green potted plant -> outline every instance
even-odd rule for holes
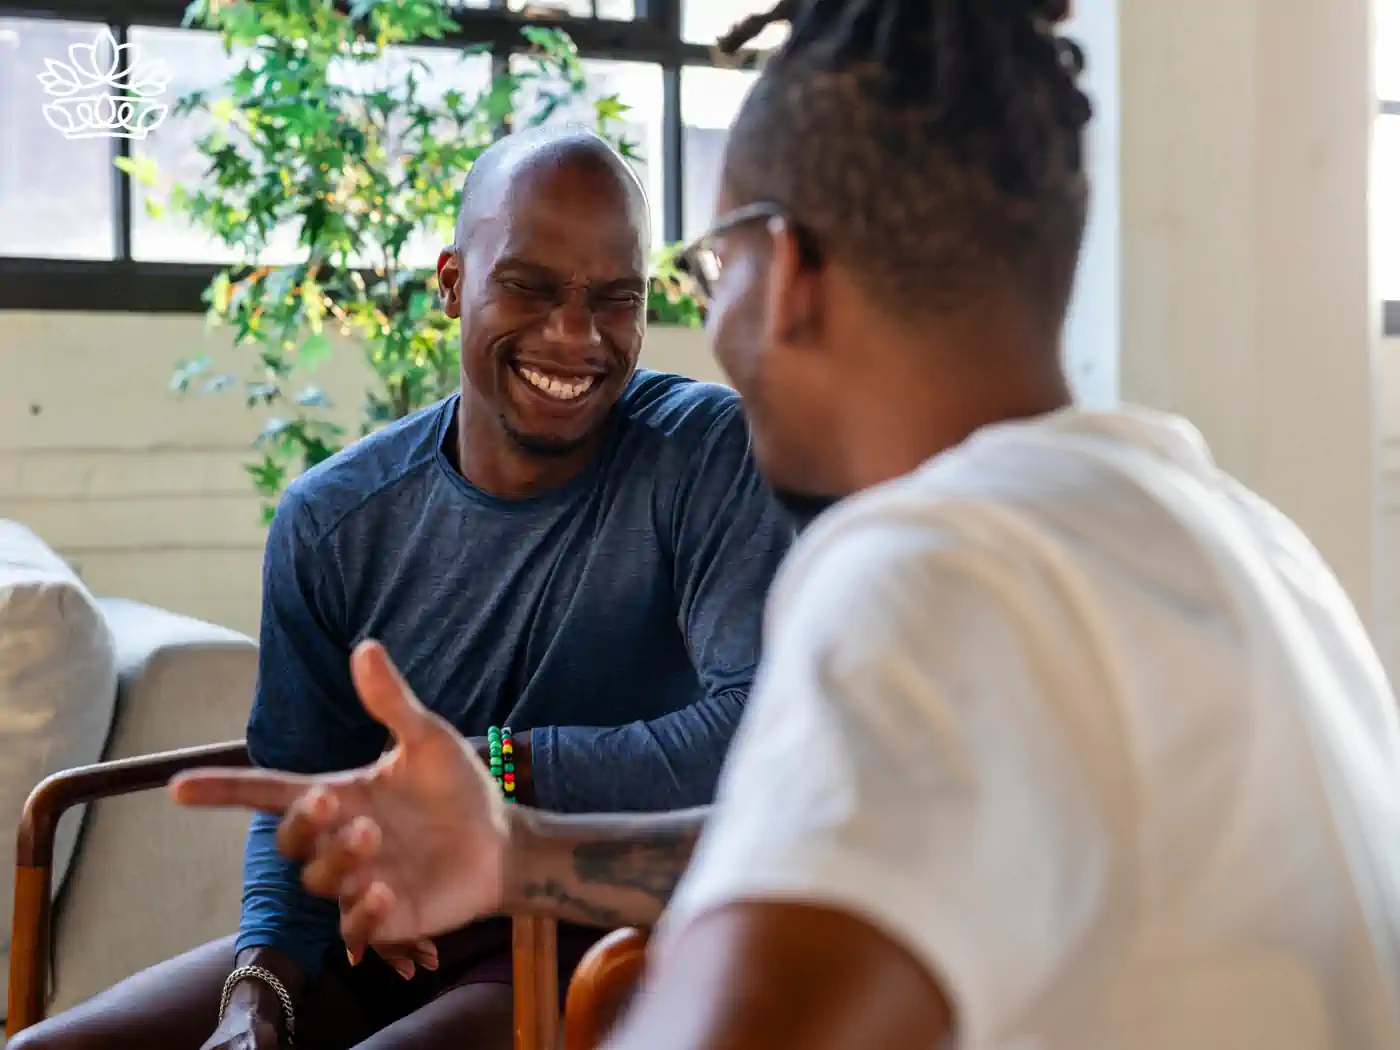
[[[180,393],[242,392],[250,408],[269,408],[274,414],[258,434],[248,471],[261,498],[265,523],[289,480],[344,446],[346,429],[331,420],[313,372],[333,350],[332,333],[362,353],[373,377],[360,414],[363,435],[455,391],[459,380],[456,325],[441,312],[433,269],[413,264],[406,253],[416,235],[444,244],[451,237],[462,180],[478,155],[508,127],[542,124],[561,106],[591,103],[597,131],[630,157],[636,148],[618,132],[625,109],[615,95],[592,99],[575,45],[561,31],[526,26],[523,62],[498,75],[474,98],[453,90],[438,95],[423,90],[423,64],[409,60],[403,74],[377,81],[363,75],[394,48],[441,37],[456,26],[443,0],[356,0],[346,9],[330,0],[195,0],[185,22],[216,31],[239,65],[217,98],[200,91],[180,99],[175,114],[207,113],[216,125],[197,145],[209,164],[207,177],[195,186],[175,185],[168,202],[171,210],[238,251],[242,260],[218,271],[205,292],[208,322],[231,330],[236,350],[249,356],[246,375],[213,373],[207,354],[178,363],[170,385]],[[667,250],[659,257],[649,297],[649,313],[656,322],[698,326],[700,311]],[[259,261],[290,225],[297,233],[296,261],[274,266]],[[139,155],[117,161],[134,178],[154,186],[158,174],[152,161]],[[532,113],[519,112],[526,85],[538,101]]]

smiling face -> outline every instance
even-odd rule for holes
[[[645,199],[630,172],[595,152],[535,157],[491,176],[491,186],[482,189],[456,250],[445,251],[438,265],[448,316],[461,316],[462,394],[497,422],[499,433],[530,457],[563,457],[586,448],[600,432],[636,366],[645,329],[647,219]]]

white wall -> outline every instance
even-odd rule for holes
[[[228,344],[215,333],[206,337],[201,318],[167,315],[15,313],[0,313],[0,516],[26,522],[77,564],[86,581],[99,592],[134,597],[246,631],[256,629],[259,598],[259,566],[264,532],[259,521],[259,503],[243,470],[261,416],[246,409],[237,394],[180,398],[167,388],[175,361]],[[649,335],[642,360],[649,365],[713,380],[720,377],[699,332],[661,328]],[[319,377],[345,423],[355,422],[364,375],[354,352],[338,352]],[[225,349],[214,358],[232,369],[239,359]]]
[[[1369,0],[1176,0],[1119,5],[1119,62],[1121,98],[1122,314],[1121,390],[1125,398],[1182,412],[1203,430],[1219,462],[1298,521],[1334,568],[1369,623],[1394,623],[1394,577],[1384,563],[1378,499],[1382,437],[1396,414],[1380,408],[1394,381],[1379,370],[1379,303],[1373,299],[1368,191],[1375,101]]]
[[[259,419],[233,395],[181,399],[167,390],[173,362],[220,342],[205,335],[201,320],[189,317],[92,314],[0,313],[0,517],[16,518],[36,529],[73,561],[97,592],[135,597],[247,631],[257,627],[261,538],[257,500],[242,470]],[[1400,546],[1400,339],[1386,349],[1383,392],[1389,426],[1384,481],[1386,535]],[[643,355],[647,364],[709,379],[721,378],[699,332],[654,328]],[[321,378],[347,419],[353,419],[361,375],[351,354],[340,353]],[[1387,592],[1400,592],[1400,577],[1381,581]]]

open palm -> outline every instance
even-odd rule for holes
[[[183,774],[172,783],[172,795],[182,805],[210,807],[237,806],[282,815],[277,836],[279,851],[303,864],[303,880],[310,892],[341,902],[342,934],[354,956],[368,943],[410,942],[454,929],[501,907],[503,863],[508,832],[504,804],[495,784],[468,741],[416,699],[379,644],[366,641],[352,654],[352,676],[366,710],[393,734],[395,746],[371,766],[343,773],[309,777],[258,770],[201,770]]]

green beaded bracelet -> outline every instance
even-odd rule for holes
[[[504,794],[507,803],[514,803],[516,799],[516,790],[513,737],[510,727],[499,727],[491,726],[487,732],[489,772]]]
[[[502,727],[500,734],[501,738],[502,770],[500,781],[507,803],[514,803],[516,799],[516,786],[514,756],[514,746],[512,732],[509,727]]]

